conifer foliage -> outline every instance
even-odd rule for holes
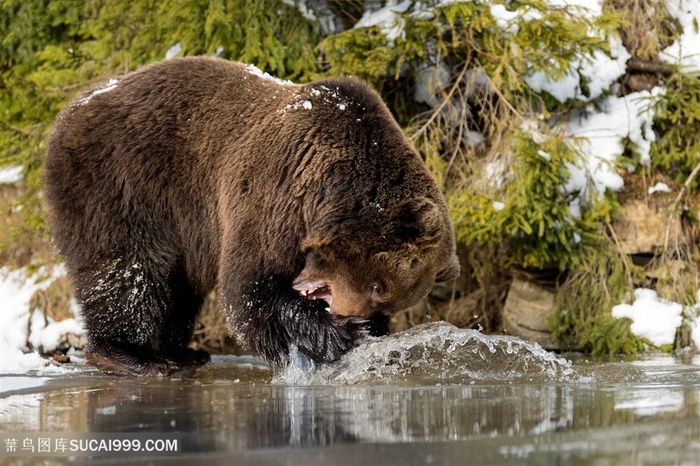
[[[684,272],[670,280],[671,297],[692,309],[698,288],[698,193],[700,185],[700,82],[697,73],[658,59],[660,52],[684,32],[663,2],[606,0],[600,13],[594,15],[574,2],[547,0],[103,0],[0,0],[0,166],[22,166],[27,190],[15,203],[11,225],[0,237],[0,259],[13,264],[11,251],[50,241],[41,206],[41,165],[54,116],[76,93],[145,64],[173,56],[210,55],[250,63],[277,77],[303,82],[329,75],[353,75],[366,80],[381,93],[445,191],[459,242],[464,246],[468,283],[461,292],[506,287],[512,274],[547,275],[557,290],[557,310],[550,321],[553,333],[563,345],[600,353],[637,352],[646,342],[630,333],[628,321],[614,319],[609,312],[638,286],[651,286],[657,281],[623,251],[615,231],[623,175],[648,181],[660,173],[673,185],[675,198],[668,224],[677,219],[684,228],[670,232],[653,265],[682,261]],[[607,157],[576,132],[597,113],[634,103],[637,114],[649,113],[640,130],[619,136],[619,152]],[[479,305],[497,315],[505,299],[491,296]],[[651,82],[648,88],[639,87],[641,77]],[[488,330],[499,331],[498,318]],[[33,264],[51,259],[34,256]],[[617,65],[618,74],[605,75]]]

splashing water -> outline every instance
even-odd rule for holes
[[[375,383],[408,384],[461,384],[477,382],[514,381],[562,381],[570,379],[574,374],[571,362],[544,350],[540,345],[509,336],[486,336],[475,330],[460,329],[446,322],[437,322],[419,325],[408,330],[387,337],[370,339],[345,355],[338,362],[315,366],[313,362],[293,348],[290,355],[290,364],[285,370],[274,377],[271,383],[296,385],[300,384],[321,385]]]

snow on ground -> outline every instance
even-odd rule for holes
[[[561,129],[579,139],[578,146],[584,162],[579,166],[570,166],[571,178],[563,189],[569,193],[584,192],[589,181],[601,193],[608,189],[619,190],[624,188],[622,179],[615,170],[614,162],[623,152],[625,139],[633,143],[643,164],[649,164],[649,149],[654,137],[651,127],[653,103],[665,91],[658,87],[650,92],[636,92],[623,97],[607,96],[570,121]],[[23,353],[26,349],[29,300],[36,290],[46,288],[52,279],[65,274],[61,268],[56,268],[48,280],[37,280],[41,273],[27,278],[24,271],[0,270],[0,373],[18,373],[38,369],[51,372],[37,352]],[[525,80],[533,90],[547,92],[560,101],[571,99],[586,101],[599,98],[624,72],[629,55],[617,37],[610,37],[611,54],[596,53],[593,57],[580,58],[561,80],[551,80],[541,72],[534,72]],[[612,311],[614,316],[631,318],[633,332],[648,339],[657,346],[673,343],[676,329],[681,325],[684,310],[681,305],[661,300],[652,289],[636,289],[634,303],[616,305]],[[700,36],[698,29],[700,6],[697,0],[668,0],[670,13],[678,19],[685,31],[680,39],[664,50],[662,57],[666,62],[679,63],[691,72],[700,72]],[[378,2],[366,2],[367,8],[355,27],[378,26],[391,43],[403,33],[404,21],[400,16],[411,8],[411,0],[389,0],[383,6]],[[63,333],[83,334],[80,321],[69,319],[44,326],[43,315],[36,311],[32,316],[29,340],[34,348],[54,349]],[[427,69],[418,81],[416,100],[431,103],[437,99],[433,88],[447,81],[448,69]],[[602,0],[547,0],[551,5],[580,7],[583,14],[597,16],[602,12]],[[411,16],[431,18],[431,6],[445,6],[466,0],[443,0],[415,2]],[[492,4],[491,12],[503,28],[512,28],[519,12],[511,12],[499,4]],[[700,289],[697,304],[686,311],[691,325],[692,339],[700,347]],[[0,168],[0,183],[14,183],[22,180],[22,166]],[[288,4],[297,6],[308,20],[318,20],[305,0],[284,0]],[[105,86],[96,90],[81,101],[84,105],[94,96],[114,89],[118,81],[110,80]],[[251,74],[287,85],[292,83],[274,78],[251,65],[247,68]],[[166,60],[182,52],[182,45],[178,42],[167,51]],[[580,212],[581,198],[575,197],[570,206],[574,215]],[[657,184],[650,192],[669,190],[666,185]],[[538,17],[533,9],[519,20]],[[581,83],[582,76],[586,82],[589,95],[584,95]],[[311,102],[305,101],[299,104],[305,109],[311,109]],[[503,208],[502,203],[494,202],[494,209]]]
[[[661,192],[668,193],[672,192],[671,188],[666,184],[662,182],[658,182],[652,187],[648,188],[648,194],[650,195],[655,193],[656,192]]]
[[[589,112],[571,120],[568,123],[567,133],[579,139],[578,147],[586,165],[579,167],[570,167],[571,177],[565,189],[571,193],[583,190],[586,185],[586,178],[590,177],[593,184],[600,193],[604,193],[607,188],[616,191],[623,189],[624,185],[622,178],[616,171],[615,162],[619,156],[623,154],[626,140],[632,141],[643,165],[648,165],[650,161],[649,153],[651,144],[656,138],[652,128],[653,120],[653,105],[664,90],[658,87],[650,91],[635,92],[621,97],[609,96],[598,104],[599,112],[591,108]]]
[[[653,289],[637,288],[634,292],[635,298],[633,304],[620,304],[612,308],[612,315],[617,318],[628,318],[632,320],[631,329],[634,334],[647,339],[656,346],[669,345],[674,343],[676,330],[681,326],[683,319],[683,305],[661,299]]]
[[[656,139],[652,129],[654,106],[665,90],[660,87],[619,97],[614,95],[604,96],[605,90],[614,89],[615,83],[626,71],[626,63],[631,56],[617,35],[609,35],[610,55],[601,52],[575,61],[561,79],[550,79],[543,71],[534,71],[524,80],[536,92],[547,92],[562,103],[570,99],[596,103],[556,128],[575,138],[575,144],[581,156],[580,164],[569,166],[570,180],[562,188],[566,193],[574,194],[570,207],[573,216],[580,217],[580,208],[586,202],[587,187],[591,186],[601,195],[607,190],[619,191],[624,189],[624,183],[616,168],[616,163],[630,141],[642,165],[650,165],[650,146]],[[634,303],[615,306],[612,315],[633,319],[632,331],[648,339],[657,346],[673,343],[676,330],[683,321],[683,306],[662,300],[652,290],[636,289]],[[700,20],[700,6],[697,0],[669,0],[670,13],[679,20],[684,30],[682,37],[664,51],[664,59],[681,65],[692,71],[700,71],[700,36],[697,31]],[[431,18],[431,8],[448,6],[467,0],[449,0],[417,2],[412,6],[410,1],[389,0],[383,8],[371,2],[356,27],[378,26],[391,43],[402,34],[404,25],[401,14]],[[445,85],[451,73],[442,65],[428,67],[418,76],[415,98],[435,108],[442,98],[435,95],[435,89]],[[527,6],[510,11],[502,4],[494,3],[489,7],[500,28],[516,31],[518,21],[527,21],[542,16],[538,10]],[[550,5],[578,8],[582,14],[597,18],[602,12],[603,0],[546,0]],[[700,347],[700,316],[693,321],[693,339]],[[658,183],[649,193],[659,191],[668,192],[668,186]],[[700,309],[700,296],[697,305],[691,312],[697,314]],[[501,208],[502,204],[495,202],[494,208]],[[549,154],[541,153],[545,160]],[[524,127],[532,122],[524,121]]]
[[[667,4],[670,14],[677,19],[683,28],[683,33],[679,39],[661,52],[661,59],[669,63],[680,64],[684,71],[690,73],[700,73],[700,2],[697,0],[667,0]]]
[[[173,58],[179,54],[181,52],[182,48],[182,44],[178,41],[177,43],[170,47],[166,52],[165,56],[165,60],[169,60]]]
[[[331,7],[325,2],[310,0],[285,0],[281,0],[285,4],[296,8],[302,16],[309,21],[318,25],[325,35],[330,35],[338,32],[338,28],[336,24],[337,19],[335,13]]]
[[[571,66],[563,79],[557,80],[550,80],[543,71],[538,71],[525,78],[525,82],[536,92],[546,91],[559,101],[564,102],[570,99],[588,101],[600,97],[604,91],[610,89],[613,84],[626,70],[626,63],[631,56],[617,36],[610,36],[609,40],[611,57],[600,51],[596,51],[592,57],[582,57]],[[584,95],[582,81],[585,81],[588,95]]]
[[[23,176],[22,172],[24,167],[20,165],[21,166],[17,166],[5,167],[0,168],[0,184],[13,184],[18,182],[22,180]]]
[[[386,6],[373,11],[368,9],[354,26],[356,28],[378,26],[382,32],[387,38],[389,43],[393,43],[396,38],[400,37],[404,30],[404,22],[401,16],[411,5],[411,0],[388,0]]]
[[[700,289],[697,290],[697,303],[688,310],[687,314],[689,314],[688,319],[690,325],[691,333],[691,338],[694,343],[696,349],[700,350]]]
[[[72,318],[57,322],[49,318],[45,327],[43,312],[37,310],[32,314],[29,339],[27,336],[27,329],[29,317],[29,305],[31,298],[36,291],[45,289],[57,278],[65,275],[64,267],[56,266],[50,274],[44,268],[29,278],[24,269],[12,271],[5,268],[0,270],[0,374],[21,373],[31,370],[38,370],[44,372],[55,372],[51,367],[45,367],[48,362],[35,351],[26,353],[28,340],[35,349],[43,348],[44,352],[55,349],[62,335],[67,333],[84,334],[81,322]]]

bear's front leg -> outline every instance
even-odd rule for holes
[[[301,298],[293,288],[291,279],[278,276],[272,276],[249,285],[239,296],[229,294],[224,290],[224,300],[229,326],[239,339],[273,365],[285,365],[288,361],[290,348],[294,346],[303,354],[316,362],[330,362],[336,360],[355,345],[357,340],[369,334],[370,330],[370,322],[361,318],[333,315],[326,310],[327,304],[322,300],[312,301]]]

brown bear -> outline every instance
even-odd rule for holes
[[[217,285],[230,331],[273,365],[285,364],[292,346],[316,362],[334,361],[365,335],[387,333],[386,314],[411,306],[427,294],[436,281],[448,280],[459,274],[453,232],[446,205],[439,188],[378,95],[361,82],[350,78],[328,79],[302,86],[278,80],[250,66],[218,59],[193,57],[175,59],[144,67],[77,98],[58,116],[45,161],[45,188],[55,243],[64,258],[88,332],[87,359],[104,370],[137,374],[166,374],[207,363],[209,355],[187,348],[203,298]]]

